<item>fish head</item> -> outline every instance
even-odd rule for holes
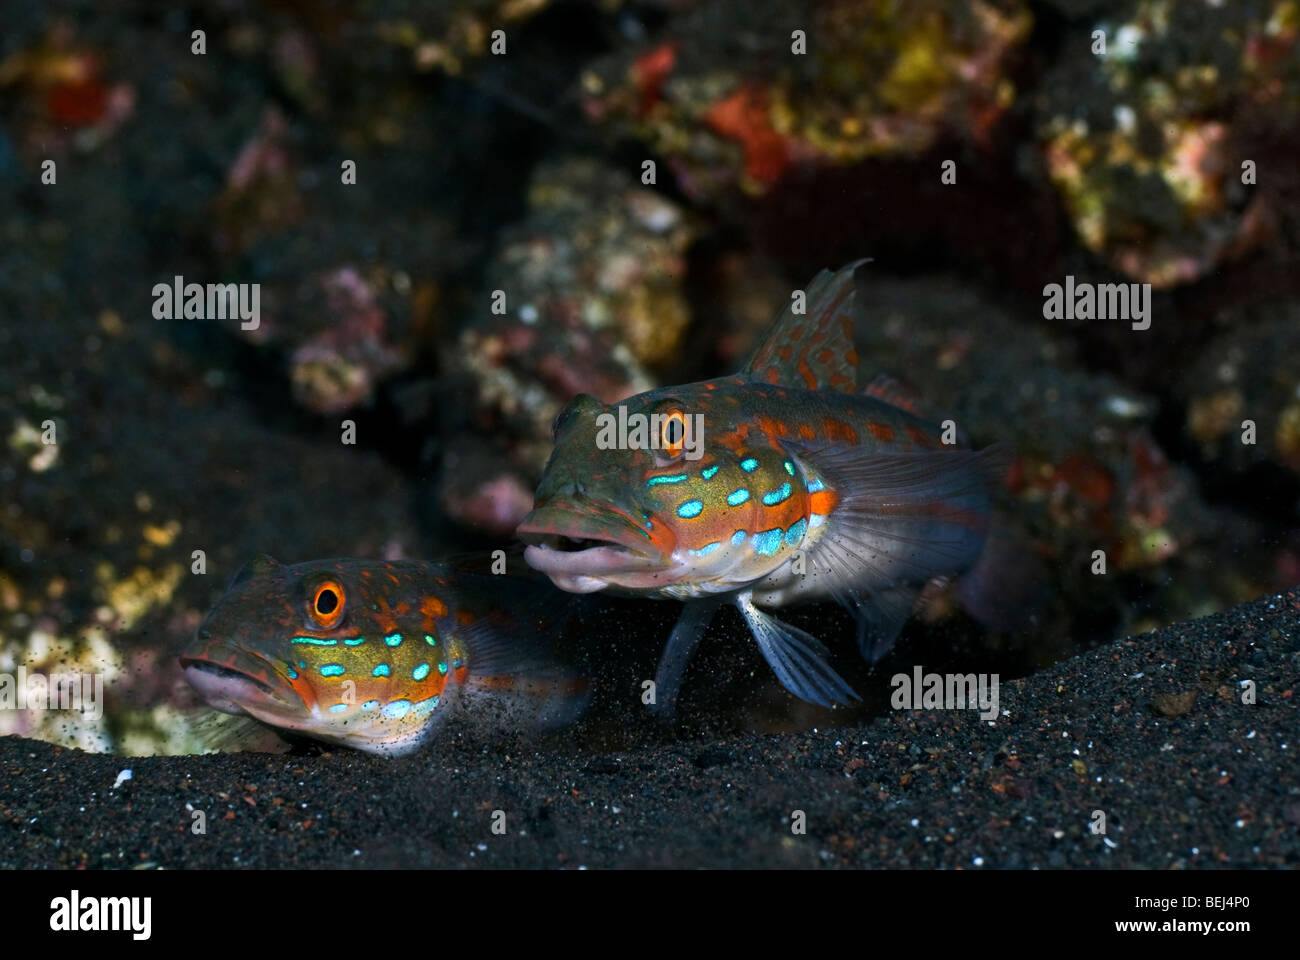
[[[460,667],[457,649],[438,630],[447,609],[439,597],[427,593],[432,585],[424,565],[331,559],[287,566],[263,556],[245,566],[199,628],[195,641],[179,658],[187,680],[212,708],[233,714],[246,714],[274,727],[376,753],[399,752],[415,747],[429,726],[429,716],[443,699],[448,676]]]
[[[516,531],[527,545],[525,560],[564,590],[581,593],[601,590],[684,599],[733,590],[772,571],[786,559],[784,550],[754,550],[754,535],[781,526],[777,542],[784,548],[785,530],[796,527],[807,489],[795,483],[796,466],[789,455],[756,423],[748,423],[727,380],[650,391],[609,406],[585,395],[575,398],[557,418],[554,429],[555,446],[536,493],[534,507]],[[779,503],[783,526],[778,516],[764,517]]]

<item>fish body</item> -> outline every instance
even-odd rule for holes
[[[646,392],[610,406],[583,394],[571,401],[555,423],[555,447],[536,492],[535,505],[517,531],[528,545],[524,559],[563,589],[578,593],[602,590],[683,600],[688,603],[659,664],[657,703],[667,713],[695,644],[719,603],[735,603],[779,679],[792,693],[823,706],[856,698],[854,692],[829,666],[820,641],[758,609],[821,597],[834,597],[857,615],[859,648],[872,661],[888,652],[927,580],[964,573],[979,559],[988,525],[991,492],[1001,468],[998,450],[972,451],[955,432],[919,416],[894,382],[880,379],[859,393],[851,330],[855,264],[833,274],[825,270],[807,289],[807,315],[783,312],[739,375]],[[656,424],[645,444],[610,445],[610,421],[637,422]]]
[[[179,658],[187,679],[212,707],[227,713],[248,715],[270,726],[373,753],[396,755],[416,749],[454,712],[502,732],[555,725],[572,719],[586,703],[585,682],[555,662],[547,633],[557,624],[533,612],[543,608],[533,595],[541,588],[525,581],[511,583],[507,593],[513,602],[503,606],[503,577],[477,574],[446,564],[335,559],[288,565],[263,556],[245,566],[200,627],[194,644]]]

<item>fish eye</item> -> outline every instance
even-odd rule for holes
[[[661,424],[660,443],[660,449],[670,459],[676,459],[680,457],[685,447],[686,431],[685,415],[680,410],[675,410],[665,416]]]
[[[341,619],[344,609],[345,593],[341,584],[332,580],[327,580],[318,585],[309,606],[309,613],[312,620],[322,629],[330,629],[337,625]]]

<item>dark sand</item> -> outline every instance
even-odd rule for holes
[[[1113,643],[1001,687],[1002,717],[992,726],[962,711],[897,712],[864,724],[790,734],[673,741],[604,756],[572,751],[561,734],[525,751],[442,743],[417,756],[389,761],[339,750],[323,754],[236,754],[136,759],[86,754],[17,738],[0,739],[0,867],[630,867],[634,866],[1099,867],[1213,867],[1296,866],[1300,858],[1300,722],[1295,693],[1300,674],[1300,588],[1240,606],[1232,611]],[[1087,824],[1095,809],[1106,812],[1106,835],[1092,835]],[[795,809],[806,812],[807,835],[792,835],[789,817]],[[207,835],[192,834],[190,808],[206,811]],[[492,811],[505,811],[507,835],[491,833]],[[1245,680],[1255,681],[1257,703],[1241,703]],[[119,772],[128,767],[134,776],[114,789]]]

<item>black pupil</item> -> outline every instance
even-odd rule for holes
[[[317,599],[316,604],[317,612],[323,615],[329,615],[338,607],[338,599],[336,593],[332,590],[322,590]]]
[[[674,419],[667,422],[665,431],[668,443],[675,444],[679,441],[684,430],[684,428],[680,421]]]

